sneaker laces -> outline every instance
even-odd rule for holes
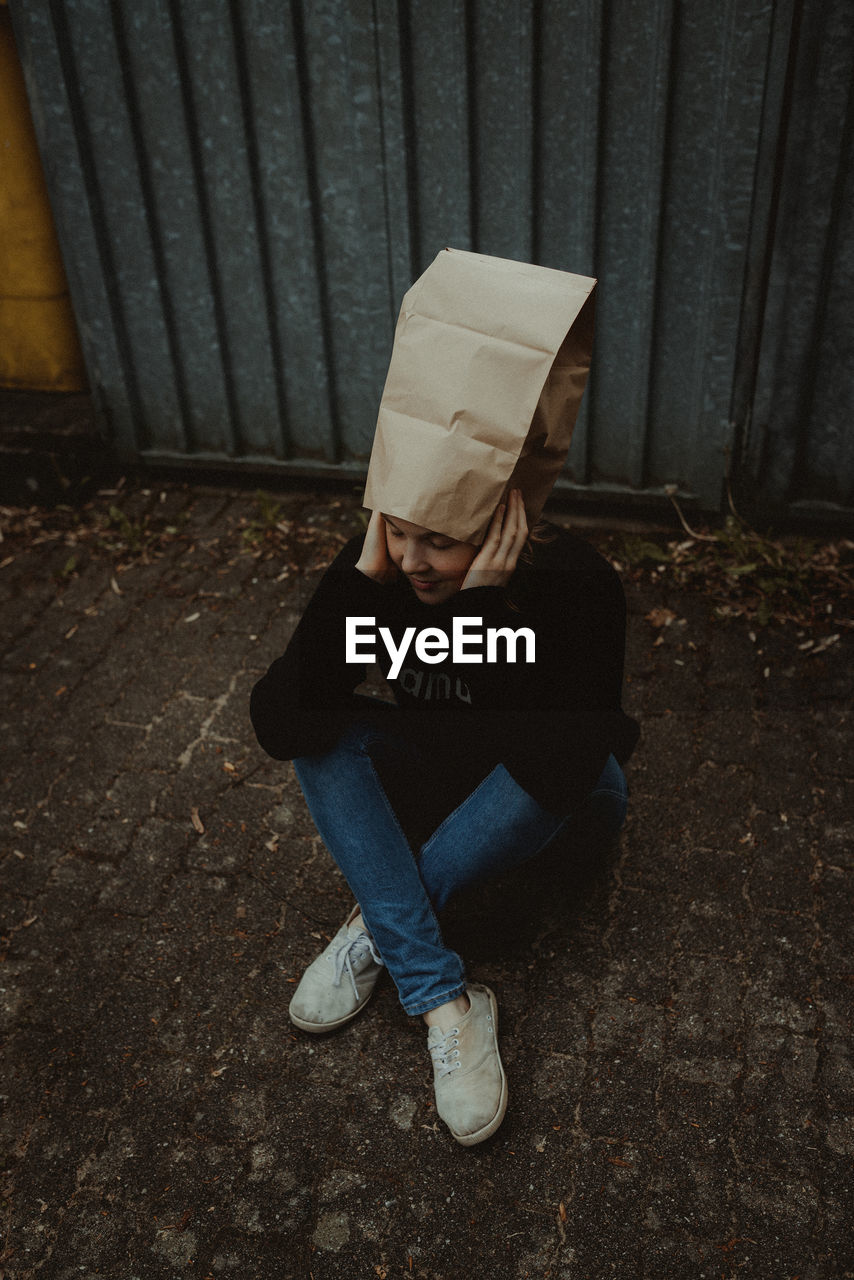
[[[338,947],[333,956],[333,986],[340,987],[345,969],[348,975],[357,1001],[361,999],[356,980],[354,964],[362,960],[369,954],[375,963],[382,965],[383,961],[377,951],[369,934],[363,931],[348,939]]]
[[[461,1067],[459,1044],[459,1028],[455,1027],[443,1033],[436,1027],[432,1027],[428,1034],[428,1045],[430,1054],[439,1079]]]

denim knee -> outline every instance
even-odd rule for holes
[[[308,756],[298,758],[301,768],[305,762],[311,768],[316,766],[325,767],[331,762],[343,755],[362,755],[372,758],[385,744],[386,735],[375,725],[365,720],[357,720],[347,724],[332,746],[324,751]]]
[[[361,785],[371,787],[378,783],[399,820],[408,825],[407,808],[409,793],[414,791],[410,780],[419,776],[413,748],[393,724],[368,716],[359,718],[347,724],[334,744],[325,752],[297,758],[293,762],[295,773],[305,795],[320,788],[337,785],[341,778],[361,779]]]

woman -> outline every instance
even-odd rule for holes
[[[494,1134],[506,1112],[507,1086],[497,1043],[497,1003],[488,987],[467,983],[461,958],[444,944],[437,917],[457,889],[523,863],[584,814],[595,814],[616,836],[625,818],[626,788],[621,766],[635,745],[638,727],[620,709],[626,604],[617,575],[596,551],[563,530],[529,540],[523,497],[516,489],[496,511],[480,548],[388,514],[373,513],[364,540],[352,539],[327,571],[284,653],[252,691],[251,715],[259,743],[274,758],[291,759],[318,829],[358,902],[330,944],[305,972],[290,1005],[291,1020],[304,1031],[323,1032],[342,1026],[362,1011],[384,965],[394,980],[405,1011],[427,1022],[437,1109],[458,1142],[470,1146]],[[395,694],[396,706],[355,695],[365,667],[346,660],[347,619],[384,640],[376,657]],[[440,641],[460,629],[466,639],[463,659]],[[493,629],[492,662],[475,637]]]

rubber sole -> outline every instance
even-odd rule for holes
[[[346,1025],[359,1016],[369,1003],[375,991],[371,991],[364,1001],[354,1010],[349,1014],[333,1022],[327,1023],[311,1023],[303,1020],[293,1013],[289,1007],[288,1014],[289,1018],[293,1025],[304,1031],[314,1034],[324,1034],[335,1030]]]

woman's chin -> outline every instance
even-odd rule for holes
[[[426,603],[434,603],[447,598],[454,592],[456,586],[444,580],[432,581],[418,581],[410,577],[409,582],[418,599]]]

